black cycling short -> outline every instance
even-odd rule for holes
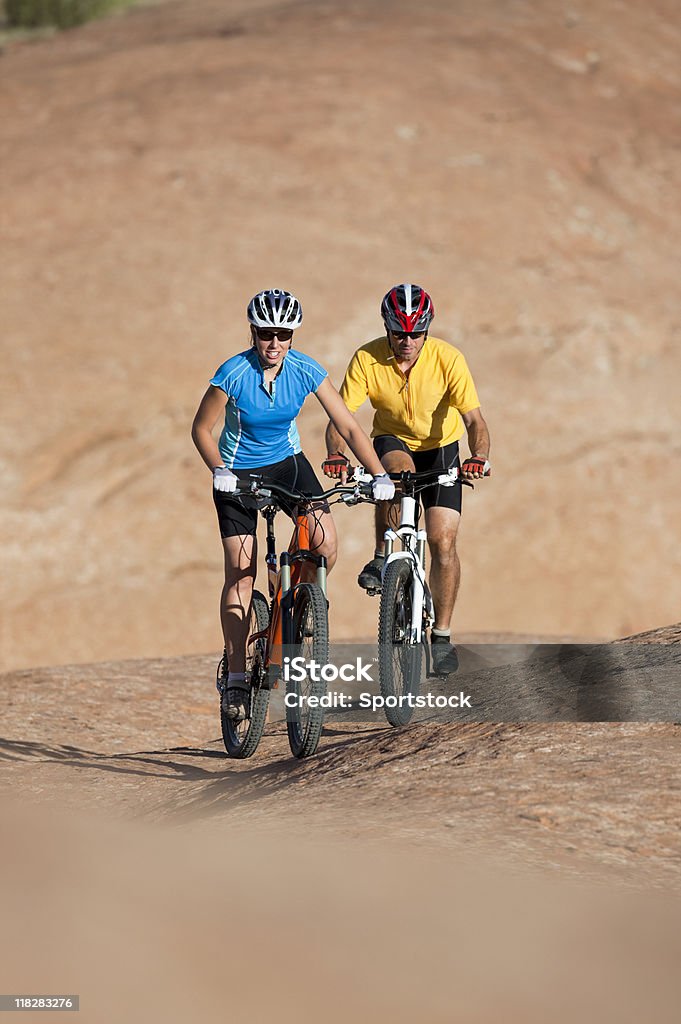
[[[306,457],[301,452],[272,465],[243,469],[233,469],[234,474],[241,480],[248,480],[251,474],[262,474],[266,480],[275,481],[292,490],[298,490],[307,495],[319,494],[324,490]],[[235,498],[228,493],[213,489],[213,496],[217,511],[221,537],[226,537],[250,535],[255,536],[257,529],[258,510],[256,499],[248,496]],[[283,510],[292,516],[294,510],[292,506],[286,505]],[[329,511],[329,505],[325,502],[317,506],[323,511]]]
[[[392,435],[381,435],[373,439],[373,445],[378,456],[381,460],[385,454],[392,451],[403,451],[410,455],[414,463],[416,472],[425,472],[437,469],[444,473],[454,466],[460,468],[459,445],[457,441],[444,446],[425,451],[413,451],[400,439]],[[444,487],[436,483],[423,489],[419,495],[424,508],[438,507],[449,508],[461,513],[462,505],[462,484],[459,478],[453,486]]]

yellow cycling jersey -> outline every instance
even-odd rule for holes
[[[460,439],[466,430],[461,415],[480,406],[474,382],[463,354],[452,345],[434,337],[427,338],[417,360],[405,375],[398,367],[386,336],[382,336],[364,345],[354,353],[339,392],[350,412],[355,412],[368,397],[375,411],[371,436],[393,435],[400,439],[413,451],[425,451],[444,446]]]

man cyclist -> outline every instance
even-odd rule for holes
[[[332,421],[337,432],[374,477],[372,488],[375,500],[391,499],[395,491],[372,447],[370,441],[338,395],[323,367],[311,357],[292,349],[294,331],[301,325],[303,313],[299,300],[285,290],[273,289],[260,292],[248,304],[247,317],[250,324],[250,348],[226,360],[216,371],[193,420],[192,437],[201,456],[213,475],[213,491],[224,552],[225,579],[220,607],[225,649],[221,685],[226,691],[228,716],[237,719],[242,717],[248,701],[248,683],[245,677],[245,646],[256,567],[256,532],[258,513],[254,499],[232,497],[240,481],[256,470],[286,487],[314,496],[323,489],[301,447],[295,420],[308,394],[314,394]],[[326,557],[329,570],[336,560],[336,532],[328,505],[320,502],[308,517],[311,549]],[[211,432],[221,417],[224,425],[217,444]]]
[[[375,411],[372,433],[374,448],[389,474],[407,470],[418,472],[459,466],[464,479],[472,481],[489,474],[490,441],[474,382],[462,353],[447,342],[428,335],[435,311],[430,296],[419,286],[406,283],[394,287],[382,298],[381,311],[386,333],[359,348],[350,361],[339,394],[353,414],[368,397]],[[460,581],[460,564],[455,546],[461,511],[462,488],[460,480],[452,487],[434,485],[421,492],[431,559],[430,584],[436,616],[431,635],[432,662],[436,674],[445,675],[458,669],[457,651],[451,640],[450,625]],[[364,566],[357,580],[361,587],[375,593],[380,591],[384,552],[384,536],[394,504],[387,501],[375,506],[376,543],[374,557]],[[327,459],[322,467],[328,476],[342,476],[347,466],[344,441],[331,422],[326,430]],[[459,442],[465,431],[471,455],[460,465]]]

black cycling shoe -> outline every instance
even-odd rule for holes
[[[225,712],[228,718],[236,722],[244,720],[249,717],[250,709],[250,691],[248,687],[243,685],[239,686],[228,686],[225,692]]]
[[[445,677],[457,671],[459,667],[459,662],[456,648],[451,642],[449,637],[442,637],[431,634],[431,666],[432,674],[442,677]]]
[[[384,556],[376,556],[366,564],[359,574],[357,583],[370,594],[377,594],[381,592],[382,586],[382,573],[384,562]]]

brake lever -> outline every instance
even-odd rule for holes
[[[468,486],[474,489],[474,485],[472,481],[470,481],[462,476],[458,468],[453,471],[440,475],[437,479],[438,485],[446,487],[454,486],[457,480],[461,481],[462,485]]]
[[[352,476],[348,475],[348,479],[353,481],[358,484],[368,484],[373,481],[373,477],[371,474],[367,473],[363,466],[352,467]]]
[[[230,494],[236,497],[243,496],[247,496],[257,500],[262,499],[270,499],[272,496],[272,491],[265,488],[260,487],[254,482],[251,486],[245,489],[243,488],[237,488]]]
[[[367,481],[357,481],[351,493],[345,493],[341,495],[341,500],[347,505],[354,505],[359,503],[364,500],[372,500],[372,495],[370,489],[370,485],[373,478],[370,477]]]

